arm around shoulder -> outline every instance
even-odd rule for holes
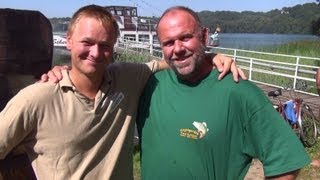
[[[283,174],[275,176],[266,177],[267,180],[295,180],[297,177],[300,171],[301,170],[297,170],[293,171]]]
[[[154,59],[144,64],[148,65],[148,66],[152,73],[155,73],[159,71],[169,69],[170,67],[164,59],[156,60],[158,59]]]
[[[21,140],[31,131],[32,127],[32,123],[30,123],[29,118],[28,108],[29,104],[26,98],[25,94],[20,92],[10,100],[0,114],[0,121],[1,119],[0,128],[0,159],[4,159],[9,152],[20,143]]]

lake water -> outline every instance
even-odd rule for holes
[[[272,46],[284,44],[292,41],[309,40],[318,40],[320,44],[320,37],[311,35],[283,34],[258,34],[236,33],[221,33],[220,35],[219,33],[220,39],[220,47],[231,48],[241,49],[252,50],[256,50],[262,47],[267,46]],[[59,56],[67,54],[65,50],[57,49],[55,47],[54,52],[54,59],[60,58],[62,57]],[[55,32],[55,34],[65,34],[62,32]]]
[[[320,42],[320,37],[311,35],[307,35],[287,34],[251,34],[231,33],[222,33],[218,36],[220,36],[220,47],[231,48],[243,49],[250,50],[255,50],[262,47],[267,46],[271,46],[285,44],[292,41],[309,40],[319,40],[319,44]]]

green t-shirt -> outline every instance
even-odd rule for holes
[[[141,159],[142,179],[146,180],[196,179],[201,180],[243,179],[249,169],[252,158],[258,158],[264,165],[265,176],[271,176],[281,174],[301,168],[308,164],[310,160],[298,138],[276,111],[268,99],[259,88],[249,81],[241,81],[235,84],[230,74],[221,81],[217,81],[218,71],[213,71],[198,84],[186,84],[179,81],[173,71],[168,70],[157,73],[151,77],[141,98],[137,125],[141,136]]]

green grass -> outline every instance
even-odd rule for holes
[[[133,159],[133,170],[134,180],[139,180],[141,179],[141,175],[139,174],[141,174],[140,161],[140,151],[139,146],[135,146],[134,150]]]
[[[114,56],[114,61],[117,62],[125,62],[140,63],[147,62],[151,60],[151,57],[148,52],[139,52],[129,51],[125,51],[122,53],[116,53]]]
[[[302,169],[297,179],[302,180],[320,179],[320,168],[316,168],[311,166],[312,165],[308,165],[308,166]],[[314,146],[310,148],[306,148],[307,151],[311,159],[313,159],[320,158],[320,139],[318,139],[318,143]]]
[[[116,62],[125,62],[140,63],[147,62],[154,58],[150,56],[148,52],[139,52],[129,51],[125,51],[122,53],[114,53],[113,61]],[[54,55],[53,57],[53,61],[52,66],[70,65],[70,55],[66,55]]]
[[[320,40],[312,40],[314,41],[308,40],[310,41],[307,40],[303,41],[296,41],[292,42],[282,45],[270,47],[266,47],[259,50],[265,52],[269,52],[281,54],[286,54],[299,56],[318,57],[319,59],[320,55]],[[318,66],[320,65],[318,64],[317,64]]]
[[[271,47],[266,47],[260,50],[263,52],[268,52],[273,53],[290,55],[297,56],[302,56],[309,57],[320,58],[320,40],[312,40],[314,41],[308,40],[310,41],[296,41],[292,42],[282,45]],[[255,76],[260,80],[264,78],[269,78],[268,82],[276,82],[277,85],[282,86],[285,84],[293,84],[293,79],[284,78],[282,77],[278,77],[274,76],[266,77],[266,75]],[[302,58],[301,57],[299,62],[300,64],[316,66],[320,66],[320,61],[311,60]],[[307,89],[306,91],[313,93],[317,93],[315,86],[316,85],[311,82],[307,81],[305,81],[307,85]],[[288,62],[295,63],[297,59],[283,57],[285,58],[280,59],[280,61],[284,62]],[[298,73],[301,76],[310,78],[314,78],[314,76],[309,74]],[[294,72],[287,72],[283,70],[279,71],[278,69],[278,72],[295,75],[292,73]]]

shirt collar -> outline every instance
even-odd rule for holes
[[[74,92],[76,89],[71,80],[69,74],[68,70],[63,69],[61,72],[63,76],[62,80],[59,82],[62,89],[65,88],[71,88]],[[104,75],[104,80],[100,88],[101,91],[106,93],[108,90],[112,80],[110,71],[107,68],[106,71]]]

